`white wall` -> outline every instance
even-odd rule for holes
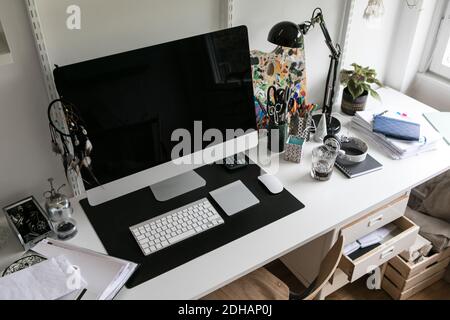
[[[356,0],[350,27],[350,32],[348,40],[348,49],[343,66],[347,67],[354,62],[364,66],[370,66],[376,70],[381,81],[384,82],[388,71],[388,66],[389,62],[392,57],[392,46],[397,32],[396,27],[398,24],[398,18],[403,0],[392,0],[384,1],[385,9],[385,13],[378,29],[371,29],[363,18],[364,11],[367,6],[368,0]]]
[[[10,64],[0,65],[0,208],[12,202],[33,194],[39,199],[42,199],[42,194],[47,188],[47,177],[54,177],[58,183],[64,183],[65,179],[59,159],[51,153],[46,115],[46,109],[48,102],[33,40],[24,1],[14,0],[0,0],[0,16],[13,58],[14,62]]]
[[[406,92],[411,85],[419,69],[424,51],[426,47],[432,21],[437,4],[437,0],[427,0],[419,7],[415,9],[411,9],[407,7],[406,3],[402,4],[399,22],[395,31],[395,39],[392,50],[392,58],[388,64],[388,71],[386,84],[402,92]]]
[[[187,36],[216,30],[222,28],[225,0],[127,0],[36,0],[43,27],[51,63],[62,65],[135,48],[146,46]],[[344,12],[345,0],[234,0],[233,25],[245,24],[249,28],[251,48],[266,51],[271,51],[275,47],[267,41],[267,35],[271,27],[278,22],[288,20],[300,23],[311,18],[311,14],[317,6],[323,9],[328,28],[334,41],[338,41]],[[343,65],[348,65],[354,62],[374,67],[379,72],[380,78],[384,80],[394,38],[396,21],[402,0],[393,0],[385,1],[386,13],[380,30],[370,30],[362,18],[367,0],[356,0],[353,19],[348,41],[349,48]],[[306,48],[308,87],[308,95],[311,102],[322,103],[326,77],[329,65],[329,51],[325,44],[320,28],[316,27],[306,36]],[[82,31],[70,31],[65,26],[67,15],[65,11],[69,4],[80,5],[82,14]]]
[[[220,29],[223,22],[221,15],[221,0],[80,0],[35,0],[41,20],[50,60],[53,64],[63,65],[160,43]],[[81,30],[70,30],[66,28],[66,10],[68,6],[74,4],[81,7]]]
[[[234,0],[233,25],[239,25],[244,24],[249,27],[250,45],[252,49],[267,51],[271,51],[276,47],[267,41],[267,36],[272,26],[281,21],[287,20],[298,23],[311,19],[311,15],[316,7],[322,7],[326,23],[333,41],[338,42],[341,24],[344,13],[345,0],[258,0]],[[319,26],[311,30],[305,39],[306,65],[308,87],[308,98],[311,103],[318,103],[322,104],[324,95],[326,78],[329,66],[329,50],[325,44],[323,35]]]

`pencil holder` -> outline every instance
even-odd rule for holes
[[[290,135],[285,145],[285,151],[284,160],[297,163],[301,163],[303,145],[305,141],[304,139],[297,136]]]
[[[311,113],[309,113],[303,118],[301,118],[301,125],[299,129],[298,136],[302,138],[307,142],[311,141],[310,140],[311,132],[312,127],[313,129],[313,119]]]
[[[291,121],[289,133],[289,135],[291,135],[299,137],[305,140],[305,142],[309,142],[310,140],[310,133],[311,129],[313,126],[313,121],[312,117],[310,113],[308,113],[305,117],[301,117],[297,114],[292,116]]]
[[[285,144],[288,137],[288,127],[287,123],[282,123],[277,125],[277,124],[270,122],[268,126],[268,150],[269,150],[276,153],[280,153],[284,152]]]

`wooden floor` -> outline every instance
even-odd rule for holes
[[[382,290],[373,291],[366,288],[366,279],[364,278],[354,283],[348,285],[334,293],[327,298],[329,300],[391,300],[390,296]],[[409,300],[450,300],[450,284],[442,280],[419,293],[411,298]],[[265,267],[284,282],[285,282],[292,291],[297,292],[302,292],[305,288],[295,276],[278,260]]]

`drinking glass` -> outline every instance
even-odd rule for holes
[[[315,179],[319,181],[327,181],[331,178],[333,171],[334,166],[337,156],[339,152],[339,142],[335,139],[329,139],[324,142],[324,145],[314,148],[312,152],[312,165],[311,176]]]

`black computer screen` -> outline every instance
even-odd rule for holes
[[[93,145],[92,160],[92,169],[101,185],[170,161],[173,147],[179,142],[170,141],[173,131],[180,128],[185,128],[193,134],[194,121],[202,121],[203,132],[211,128],[217,128],[223,132],[227,129],[256,129],[256,123],[247,28],[242,26],[234,28],[162,44],[57,68],[54,72],[56,86],[60,96],[73,104],[86,125],[89,137]],[[89,175],[82,175],[87,189],[98,186]],[[202,148],[209,143],[204,142]]]

